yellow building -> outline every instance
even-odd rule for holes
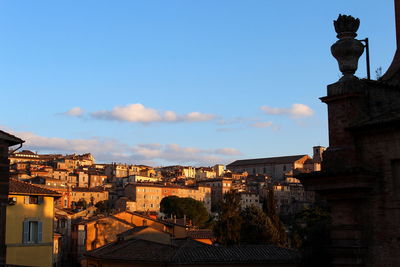
[[[160,203],[164,197],[171,196],[177,196],[182,198],[189,197],[199,201],[202,201],[209,212],[211,209],[211,188],[207,186],[186,187],[174,185],[166,185],[146,183],[132,183],[126,185],[124,189],[124,195],[129,198],[129,200],[136,202],[136,207],[137,211],[154,211],[158,212],[160,209]]]
[[[54,198],[60,196],[57,192],[24,182],[13,179],[10,179],[9,188],[8,204],[6,212],[6,264],[47,267],[52,267],[53,249],[53,230],[54,208]]]

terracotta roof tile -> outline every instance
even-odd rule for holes
[[[255,264],[272,263],[294,263],[299,261],[299,254],[295,251],[270,245],[235,246],[231,247],[219,247],[207,245],[198,245],[196,241],[179,245],[178,243],[169,245],[140,239],[131,239],[127,240],[114,242],[94,250],[86,253],[86,256],[100,259],[115,260],[125,262],[136,262],[184,264],[200,264],[204,265],[217,264],[230,264],[251,263]]]
[[[31,195],[42,195],[53,196],[57,197],[62,195],[52,190],[50,190],[40,186],[21,181],[11,178],[9,184],[9,192],[10,194]]]
[[[208,229],[197,229],[195,230],[191,230],[187,231],[188,238],[189,237],[195,239],[213,239],[214,237],[212,230]]]
[[[96,258],[114,260],[131,261],[160,263],[158,262],[168,262],[171,256],[176,250],[176,246],[167,245],[150,241],[139,239],[130,239],[130,240],[111,243],[110,244],[99,248],[87,253],[87,255]]]
[[[172,258],[172,262],[179,264],[218,264],[225,263],[223,264],[231,263],[229,264],[250,263],[258,264],[267,263],[293,263],[299,261],[299,255],[295,251],[270,245],[253,245],[249,246],[240,246],[224,247],[208,246],[192,248],[190,247],[181,247]]]

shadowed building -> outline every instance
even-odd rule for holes
[[[133,237],[129,238],[122,238],[115,242],[92,251],[86,253],[87,266],[97,267],[148,266],[200,266],[281,266],[289,267],[296,266],[299,258],[297,253],[291,250],[268,245],[258,245],[223,247],[218,247],[204,244],[190,239],[174,240],[168,244],[158,241],[152,241]]]
[[[321,171],[299,177],[306,189],[315,191],[327,199],[330,205],[332,217],[331,236],[332,242],[329,250],[333,259],[332,266],[400,266],[400,230],[399,226],[400,220],[400,1],[396,0],[397,50],[393,63],[385,75],[377,81],[354,77],[359,57],[363,54],[364,46],[360,41],[355,39],[360,21],[350,16],[340,16],[334,24],[339,39],[332,47],[332,53],[338,61],[343,77],[337,82],[328,86],[326,96],[320,99],[328,105],[329,131],[329,148],[324,152]]]
[[[8,158],[9,156],[9,147],[20,144],[21,146],[24,141],[12,135],[0,130],[0,265],[5,264],[6,260],[5,232],[6,230],[6,210],[8,203],[9,181],[9,176],[10,162]]]

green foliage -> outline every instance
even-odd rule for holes
[[[306,209],[297,214],[296,214],[293,226],[292,243],[303,253],[303,266],[329,266],[330,259],[329,258],[329,254],[326,248],[330,244],[329,228],[331,220],[329,209],[325,206],[320,204],[315,207]]]
[[[241,213],[242,220],[241,231],[241,244],[262,244],[269,243],[271,239],[272,235],[270,229],[270,220],[263,211],[259,208],[255,206],[251,206],[244,209]]]
[[[273,192],[269,194],[269,199],[265,203],[264,207],[267,212],[266,213],[261,209],[255,206],[251,206],[241,211],[240,200],[240,194],[232,191],[224,195],[224,200],[220,205],[220,209],[219,220],[215,223],[214,232],[218,243],[225,245],[246,244],[272,244],[283,247],[287,246],[287,237],[285,228],[281,222],[279,217],[276,212],[275,203],[273,196]]]
[[[102,213],[109,214],[111,212],[111,208],[110,203],[108,200],[103,200],[105,201],[100,201],[95,204],[96,209],[97,207],[97,211],[98,213]]]
[[[94,205],[94,198],[92,195],[90,198],[90,204],[89,202],[90,206],[92,206]]]
[[[263,204],[263,209],[266,214],[268,218],[268,227],[270,231],[271,235],[271,239],[270,241],[271,243],[282,247],[286,247],[288,243],[288,238],[286,233],[286,229],[281,221],[279,216],[276,211],[276,202],[274,196],[274,192],[272,189],[268,191],[267,199],[264,199]]]
[[[168,215],[174,215],[179,218],[183,218],[186,215],[189,220],[190,218],[195,226],[203,227],[209,219],[209,215],[207,210],[202,202],[191,198],[180,198],[176,196],[170,196],[162,199],[160,206],[160,211]]]
[[[232,190],[224,195],[224,201],[220,203],[220,211],[219,218],[214,227],[214,234],[216,238],[218,243],[225,245],[232,245],[239,244],[241,236],[241,230],[242,218],[240,215],[241,208],[240,207],[240,195]]]
[[[88,205],[86,200],[82,198],[77,202],[75,203],[75,207],[78,208],[86,209],[87,205]]]

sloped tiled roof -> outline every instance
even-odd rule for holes
[[[141,239],[132,239],[115,242],[86,253],[86,256],[99,259],[112,260],[127,262],[165,263],[180,264],[200,264],[204,265],[217,264],[229,264],[252,263],[256,264],[269,263],[296,263],[299,259],[299,254],[291,250],[270,245],[237,246],[229,247],[219,247],[203,244],[198,246],[196,240],[189,243],[185,242],[184,245],[177,243],[168,245]]]
[[[162,244],[146,240],[138,239],[132,239],[124,241],[114,242],[107,245],[86,253],[87,256],[97,258],[103,259],[114,260],[142,262],[151,262],[155,263],[164,262],[169,262],[171,255],[173,255],[177,248],[176,246]]]
[[[227,165],[227,167],[232,166],[230,167],[245,165],[269,164],[285,164],[292,163],[308,155],[293,155],[293,156],[273,157],[267,158],[249,159],[241,160],[237,160]]]
[[[172,262],[179,264],[223,264],[254,263],[258,264],[265,263],[289,263],[296,262],[299,258],[298,254],[295,251],[270,245],[254,245],[250,246],[242,246],[224,247],[208,246],[192,248],[188,247],[181,247],[172,258]]]
[[[119,234],[117,235],[120,237],[124,237],[134,235],[145,229],[146,229],[150,226],[138,226],[134,227]]]
[[[21,144],[25,142],[25,141],[13,135],[8,133],[1,130],[0,131],[0,139],[6,140],[9,144],[11,146],[18,144]]]
[[[47,189],[43,187],[14,179],[11,178],[9,181],[9,194],[30,195],[35,195],[52,196],[57,197],[62,195],[52,190]]]
[[[188,238],[189,237],[195,239],[213,239],[214,237],[212,230],[208,229],[194,229],[196,230],[191,230],[187,231]]]

